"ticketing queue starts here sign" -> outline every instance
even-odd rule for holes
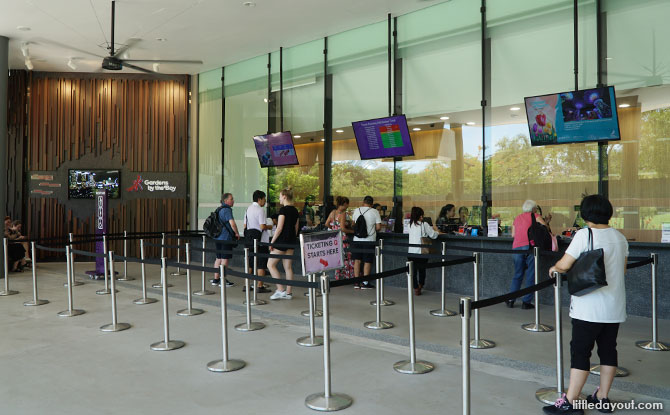
[[[327,231],[304,234],[300,234],[300,240],[303,276],[344,268],[344,256],[341,231]]]

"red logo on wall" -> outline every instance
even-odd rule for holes
[[[143,182],[143,178],[142,180],[141,175],[138,175],[136,180],[133,181],[133,185],[128,188],[127,189],[128,192],[136,192],[142,190],[143,190],[143,188],[141,184]]]

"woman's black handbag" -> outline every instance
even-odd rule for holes
[[[595,250],[593,248],[593,239],[592,230],[588,227],[589,237],[589,250],[582,253],[568,272],[567,271],[568,290],[571,295],[578,296],[582,296],[602,287],[607,285],[604,258],[604,252],[602,248]]]

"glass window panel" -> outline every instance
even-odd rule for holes
[[[198,179],[198,229],[202,229],[202,224],[219,202],[220,198],[222,173],[221,134],[221,110],[222,106],[221,83],[221,69],[216,69],[199,75],[198,82],[199,150]]]

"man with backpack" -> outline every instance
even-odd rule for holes
[[[224,193],[222,197],[222,203],[221,207],[217,208],[218,220],[221,225],[221,233],[213,238],[217,241],[227,241],[227,243],[219,242],[215,243],[217,252],[214,267],[218,269],[221,264],[227,267],[229,261],[232,257],[233,244],[231,242],[240,238],[236,224],[233,218],[232,208],[234,204],[234,196],[230,193]],[[220,285],[220,276],[217,272],[212,280],[210,280],[211,284],[216,286]],[[225,282],[228,288],[235,284],[226,279]]]
[[[381,218],[379,212],[373,207],[374,199],[370,196],[366,196],[363,200],[363,206],[355,209],[353,216],[354,228],[353,248],[357,250],[364,250],[369,251],[364,253],[356,252],[351,253],[354,260],[354,276],[359,278],[361,270],[361,263],[363,263],[363,276],[367,276],[371,274],[372,264],[375,259],[374,249],[376,242],[376,234],[381,228]],[[375,289],[374,285],[368,281],[359,286],[355,284],[355,288],[366,289]]]

